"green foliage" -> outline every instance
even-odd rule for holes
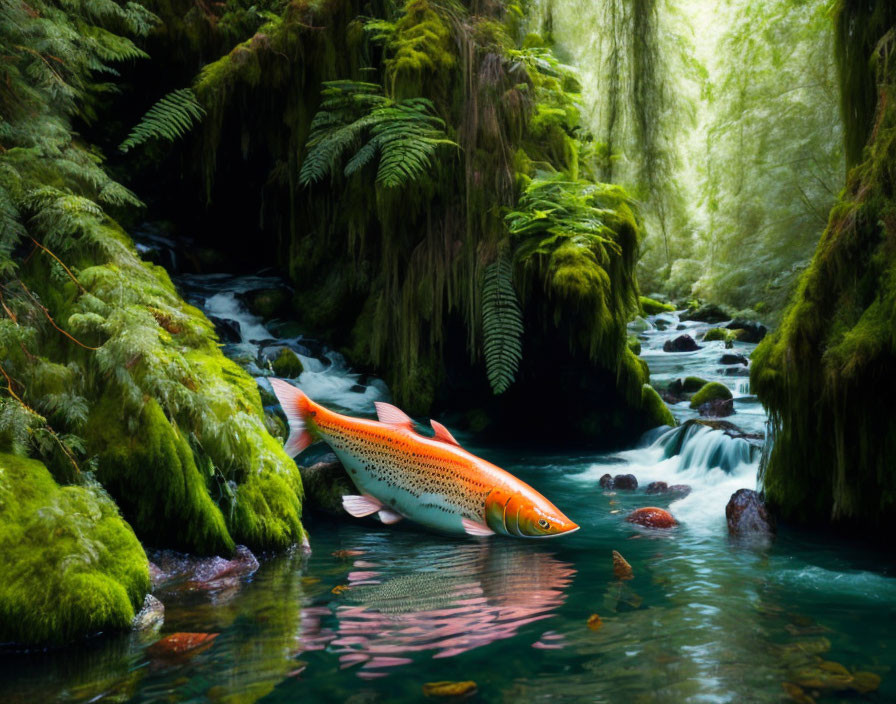
[[[864,160],[850,171],[838,203],[833,207],[827,227],[778,330],[762,341],[753,354],[751,386],[769,411],[775,443],[761,473],[767,497],[780,514],[793,521],[847,524],[856,527],[877,529],[890,523],[896,511],[896,474],[892,471],[896,450],[896,420],[890,403],[895,391],[892,370],[896,354],[896,247],[896,172],[896,67],[891,60],[895,34],[888,30],[878,42],[874,76],[880,98],[872,125],[866,125]],[[840,27],[865,16],[866,5],[844,2],[837,11],[854,17],[837,17]],[[858,31],[849,38],[857,44],[839,56],[847,62],[867,45],[868,36]]]
[[[300,171],[300,183],[307,186],[329,175],[336,176],[342,158],[351,149],[353,154],[344,167],[344,175],[349,178],[379,157],[376,182],[386,188],[398,188],[425,177],[433,168],[436,152],[441,145],[455,145],[444,135],[444,121],[432,114],[432,104],[424,98],[411,98],[396,102],[379,94],[380,88],[374,84],[345,81],[325,83],[320,109],[313,121],[307,146],[308,152]]]
[[[694,395],[691,399],[690,404],[690,408],[696,408],[705,403],[717,400],[727,400],[732,398],[731,391],[723,384],[719,382],[710,382],[703,385]]]
[[[575,341],[594,359],[611,360],[617,356],[626,339],[625,322],[638,311],[638,294],[635,282],[624,273],[632,269],[638,249],[638,228],[624,191],[614,186],[583,181],[570,181],[561,174],[546,174],[529,181],[516,208],[505,216],[515,247],[515,262],[523,282],[524,298],[543,295],[552,307],[555,324],[575,311],[581,316]]]
[[[503,393],[512,383],[522,355],[523,320],[512,281],[512,267],[509,258],[505,256],[500,256],[487,267],[483,279],[482,303],[483,349],[487,372],[492,389],[497,394]]]
[[[59,487],[42,463],[9,454],[0,454],[0,561],[4,566],[4,575],[0,583],[0,641],[30,645],[65,644],[77,638],[103,631],[126,630],[150,587],[147,557],[133,532],[120,516],[114,504],[100,487],[92,485]]]
[[[191,89],[179,89],[168,94],[155,103],[130,133],[128,137],[119,147],[121,151],[126,152],[132,148],[152,139],[172,141],[180,137],[192,128],[194,124],[202,119],[204,111],[197,101],[195,94]]]

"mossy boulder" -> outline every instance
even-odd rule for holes
[[[695,393],[705,386],[708,382],[700,377],[688,376],[682,382],[682,391],[686,393]]]
[[[0,453],[0,563],[3,569],[0,584],[0,642],[13,642],[24,645],[59,645],[96,632],[128,629],[150,586],[147,558],[133,531],[119,514],[113,502],[98,486],[59,486],[44,465],[37,461]]]
[[[647,414],[650,420],[650,427],[655,427],[663,425],[675,426],[676,422],[669,408],[654,388],[648,384],[644,384],[642,388],[642,407]]]
[[[627,345],[629,349],[632,353],[636,355],[640,355],[641,351],[641,343],[639,339],[635,336],[629,335],[627,339]]]
[[[156,400],[150,398],[136,418],[126,411],[124,403],[110,394],[97,403],[91,413],[86,433],[90,446],[97,454],[98,467],[95,475],[118,502],[124,515],[142,540],[153,546],[163,546],[204,554],[228,554],[235,548],[222,512],[211,498],[206,480],[197,466],[192,449],[177,425],[171,423]],[[123,422],[123,416],[128,416],[131,423]]]
[[[269,319],[289,313],[291,295],[285,288],[272,288],[248,292],[243,298],[250,312],[264,319]]]
[[[303,363],[296,353],[290,348],[285,347],[281,349],[275,358],[270,362],[272,370],[276,376],[286,378],[296,378],[301,375],[304,370]]]
[[[730,340],[737,339],[735,333],[743,331],[731,330],[723,328],[712,328],[704,334],[702,339],[704,342],[717,341],[727,342]]]
[[[680,319],[684,321],[693,321],[711,323],[717,323],[732,319],[731,315],[721,306],[715,304],[707,303],[690,309],[681,315]]]
[[[672,304],[664,303],[645,296],[639,296],[639,302],[641,311],[646,315],[655,315],[666,312],[672,312],[676,309]]]
[[[719,400],[723,401],[732,399],[731,391],[723,384],[719,382],[711,382],[706,384],[695,393],[690,402],[691,408],[697,408],[704,404]]]

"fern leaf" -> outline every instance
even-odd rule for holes
[[[201,120],[205,113],[192,90],[187,88],[173,91],[154,104],[132,131],[126,140],[118,147],[123,153],[151,139],[160,139],[170,141],[177,139],[191,129],[193,125]]]
[[[487,374],[494,393],[501,394],[512,384],[522,356],[522,340],[523,328],[522,315],[512,282],[512,269],[509,259],[503,255],[486,268],[483,280],[482,301],[483,346]]]

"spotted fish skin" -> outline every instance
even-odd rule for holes
[[[371,497],[389,511],[429,527],[446,533],[484,535],[496,532],[523,537],[545,537],[573,531],[578,528],[543,496],[513,475],[461,448],[442,425],[433,422],[436,436],[425,436],[415,432],[411,419],[389,404],[376,404],[380,420],[356,418],[334,412],[312,401],[298,389],[284,381],[274,379],[272,385],[290,422],[291,433],[286,445],[287,452],[294,456],[317,438],[326,442],[344,465],[351,479],[362,495]]]

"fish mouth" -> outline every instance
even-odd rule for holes
[[[561,531],[553,533],[536,536],[524,536],[529,537],[536,539],[547,539],[559,537],[568,535],[577,531],[582,527],[576,524],[574,527]]]

